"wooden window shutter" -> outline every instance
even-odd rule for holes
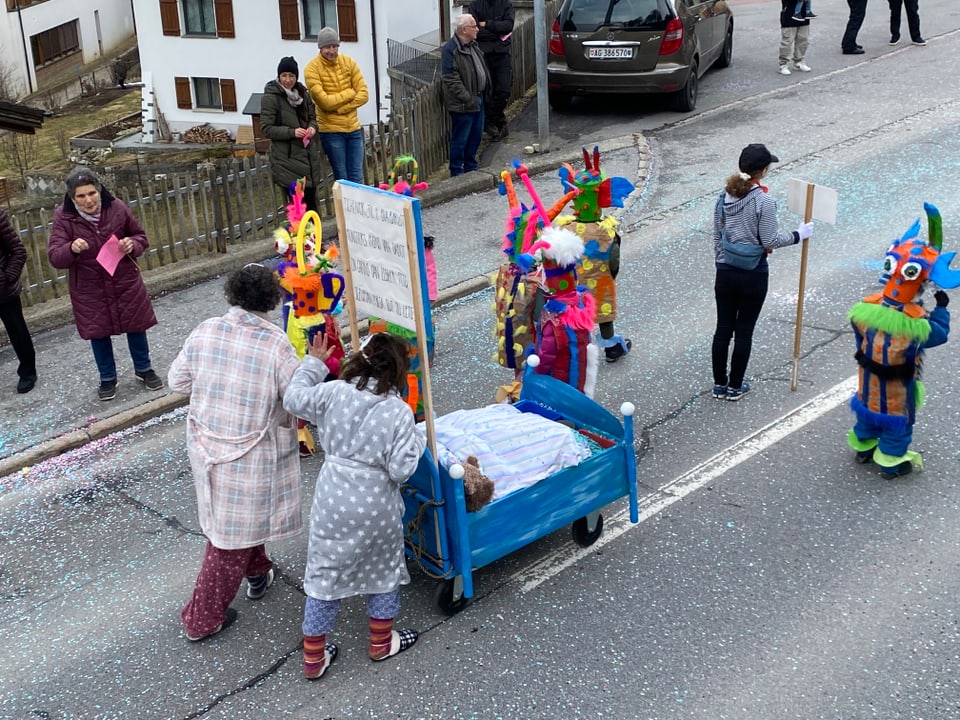
[[[221,104],[224,112],[236,112],[238,108],[235,84],[234,79],[220,79]]]
[[[231,38],[235,38],[234,16],[233,11],[232,0],[214,0],[215,18],[217,33],[218,37]]]
[[[342,42],[357,42],[359,38],[358,32],[356,15],[355,0],[337,0],[337,20],[339,36]]]
[[[290,40],[301,40],[299,6],[299,0],[279,0],[279,8],[281,39]]]
[[[190,83],[189,78],[185,77],[174,77],[176,92],[177,107],[181,109],[192,109],[192,103]]]
[[[181,33],[177,0],[159,0],[162,30],[163,36],[174,36],[179,37]]]

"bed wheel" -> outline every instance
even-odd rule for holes
[[[448,616],[452,616],[463,610],[470,604],[471,599],[463,597],[463,589],[462,576],[456,577],[439,582],[434,593],[434,602],[439,611]]]
[[[603,516],[598,513],[596,519],[595,528],[591,531],[589,530],[588,517],[581,518],[575,521],[572,526],[572,537],[575,543],[582,547],[588,547],[595,543],[601,535],[603,530]]]

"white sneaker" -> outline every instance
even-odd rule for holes
[[[779,74],[784,75],[790,75],[791,73],[790,69],[786,66],[780,66],[779,70]]]
[[[812,69],[801,61],[802,62],[795,63],[794,66],[795,69],[802,72],[810,72]]]

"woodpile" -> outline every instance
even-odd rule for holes
[[[214,143],[229,143],[233,141],[228,130],[214,128],[208,122],[189,129],[182,135],[185,142],[209,144]]]

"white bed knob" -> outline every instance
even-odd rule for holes
[[[632,416],[635,412],[635,405],[630,402],[624,402],[620,408],[622,415],[627,416]]]

